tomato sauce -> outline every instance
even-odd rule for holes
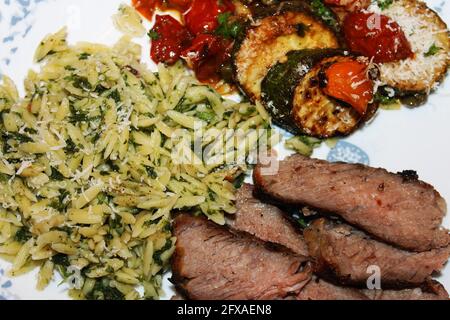
[[[210,33],[215,31],[219,25],[218,20],[218,16],[222,13],[229,12],[233,12],[235,9],[234,5],[229,1],[217,0],[193,0],[189,11],[185,15],[185,19],[186,25],[190,32],[194,34],[206,33]]]
[[[175,64],[181,57],[195,72],[199,81],[215,85],[222,80],[220,73],[222,69],[231,59],[231,51],[234,42],[228,34],[217,34],[216,32],[222,23],[228,23],[228,17],[234,13],[235,7],[231,0],[133,0],[133,5],[145,18],[152,20],[156,9],[163,10],[177,10],[183,17],[182,23],[168,15],[156,15],[154,27],[150,30],[149,35],[152,40],[151,55],[152,60],[158,63]]]
[[[199,81],[213,84],[218,82],[221,80],[219,72],[223,64],[231,58],[231,51],[233,46],[233,42],[223,38],[208,34],[199,34],[194,40],[191,46],[182,53],[182,56],[190,67],[195,71],[197,77]]]
[[[192,36],[186,28],[176,19],[169,15],[156,15],[155,24],[149,36],[152,38],[151,55],[152,60],[158,63],[164,63],[171,65],[178,61],[183,50],[188,46],[189,46],[192,40]]]

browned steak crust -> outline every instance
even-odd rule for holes
[[[227,225],[236,230],[246,232],[264,241],[270,242],[282,245],[300,255],[308,257],[308,250],[306,244],[300,231],[282,210],[272,205],[263,203],[258,199],[253,196],[253,186],[245,183],[237,192],[236,196],[237,198],[236,204],[237,212],[227,219]]]
[[[449,298],[448,294],[445,290],[442,285],[435,281],[429,281],[420,287],[416,288],[399,290],[361,290],[350,287],[342,287],[318,278],[314,277],[302,290],[297,297],[298,300],[448,300]]]
[[[305,259],[286,250],[275,250],[264,243],[246,234],[234,233],[203,218],[186,215],[180,215],[174,221],[174,232],[177,239],[176,248],[172,262],[173,280],[177,288],[183,292],[187,298],[198,300],[213,300],[236,299],[254,300],[261,299],[282,299],[292,295],[297,295],[303,286],[309,281],[311,274],[309,267],[304,265]]]
[[[446,202],[432,186],[419,180],[409,171],[406,175],[390,173],[383,169],[373,168],[361,165],[338,163],[331,163],[298,155],[294,155],[278,163],[279,168],[276,174],[264,175],[265,167],[258,165],[254,171],[254,182],[258,192],[267,200],[291,205],[308,206],[315,208],[323,212],[340,216],[351,224],[357,226],[378,238],[402,248],[419,252],[448,246],[450,242],[450,236],[447,230],[441,228],[442,220],[446,212]]]
[[[370,300],[364,293],[359,290],[354,288],[338,286],[331,283],[318,278],[314,277],[302,290],[297,297],[298,300]]]
[[[381,273],[381,283],[383,288],[415,287],[425,282],[433,273],[441,270],[450,256],[450,247],[418,253],[398,249],[373,239],[362,232],[346,224],[336,222],[322,218],[313,222],[304,232],[305,239],[308,245],[310,255],[313,261],[314,271],[322,277],[336,279],[342,284],[366,287],[368,277],[372,274],[368,271],[371,266],[377,266]]]
[[[364,290],[362,291],[369,299],[374,300],[449,300],[449,296],[447,292],[444,288],[438,281],[429,280],[420,287],[412,289],[396,290]]]

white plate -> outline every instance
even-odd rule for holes
[[[409,169],[416,170],[421,178],[435,186],[446,200],[450,202],[450,151],[449,147],[450,129],[450,82],[448,79],[430,98],[427,105],[413,110],[404,108],[400,111],[381,111],[373,122],[347,139],[340,141],[334,150],[324,146],[315,152],[314,156],[319,158],[352,162],[359,162],[386,168],[394,172]],[[65,25],[69,28],[69,42],[86,41],[112,44],[121,36],[113,27],[111,17],[116,11],[120,3],[129,1],[113,0],[67,0],[63,1],[49,0],[1,0],[0,5],[0,74],[8,74],[19,86],[23,94],[23,81],[29,68],[37,68],[31,63],[35,49],[40,41],[46,34],[55,32]],[[67,299],[65,285],[58,286],[56,281],[42,293],[35,290],[36,273],[31,273],[22,277],[9,279],[5,274],[9,267],[8,263],[0,260],[0,299]],[[439,13],[446,22],[450,25],[450,1],[440,0],[428,0],[428,4]],[[143,59],[152,69],[155,65],[150,61],[148,37],[138,40],[143,46]],[[450,291],[450,264],[439,279]],[[166,280],[167,297],[171,296],[172,290]],[[450,227],[450,215],[443,224]]]

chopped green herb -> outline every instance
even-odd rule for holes
[[[64,180],[65,177],[56,169],[53,167],[51,167],[51,174],[50,178],[57,181],[61,181]]]
[[[158,176],[154,168],[150,166],[145,166],[146,171],[148,176],[152,178],[153,179],[157,179],[158,177]]]
[[[80,110],[76,110],[73,106],[70,106],[71,115],[69,117],[69,122],[72,123],[84,122],[88,122],[91,120],[86,112]]]
[[[107,91],[109,89],[100,84],[98,84],[95,89],[94,92],[100,95]]]
[[[339,24],[335,17],[335,16],[331,10],[320,0],[312,0],[311,2],[311,6],[313,13],[322,19],[329,26],[335,30],[339,30],[340,29]]]
[[[168,239],[165,244],[161,249],[154,252],[153,257],[154,261],[161,266],[163,265],[163,263],[161,259],[161,255],[172,247],[172,240]]]
[[[109,203],[111,199],[106,193],[102,192],[100,193],[99,193],[97,197],[98,203],[99,204],[109,204]]]
[[[395,93],[394,89],[393,89],[389,87],[380,87],[378,91],[376,93],[373,100],[383,105],[389,105],[394,103],[398,100]],[[394,94],[391,93],[394,92]]]
[[[380,9],[383,10],[387,9],[388,8],[392,5],[393,1],[394,0],[377,0],[377,4]]]
[[[52,262],[56,265],[57,265],[65,267],[69,267],[70,266],[70,262],[67,255],[59,253],[52,257]]]
[[[1,173],[0,174],[0,182],[8,182],[10,178],[11,177],[5,174]]]
[[[120,171],[120,167],[114,163],[114,161],[110,159],[108,159],[105,163],[109,166],[111,171],[115,172],[119,172]]]
[[[81,53],[79,56],[79,60],[87,60],[91,55],[92,54],[86,53]]]
[[[123,225],[122,222],[122,218],[119,216],[115,216],[115,218],[110,217],[108,222],[110,227],[110,233],[111,231],[115,231],[120,235],[122,235],[125,230]]]
[[[70,201],[67,200],[67,197],[71,194],[66,190],[63,189],[59,190],[60,194],[57,198],[49,204],[49,208],[50,207],[56,210],[61,213],[65,212],[66,211],[68,206],[69,206]]]
[[[153,40],[157,40],[161,37],[160,36],[157,32],[158,31],[153,30],[150,30],[148,33],[148,36],[151,37],[149,38]]]
[[[117,103],[119,103],[121,101],[121,97],[119,92],[116,88],[115,90],[111,91],[108,96],[108,98],[114,99],[113,100]]]
[[[215,32],[216,35],[219,35],[225,38],[229,38],[234,39],[238,38],[242,33],[243,32],[243,28],[242,24],[238,21],[230,21],[231,13],[229,12],[225,12],[227,13],[220,13],[217,19],[219,25]]]
[[[61,284],[65,282],[71,275],[66,269],[70,266],[70,262],[68,256],[64,254],[58,253],[51,258],[53,263],[54,263],[57,270],[63,278],[63,280]]]
[[[167,220],[163,228],[162,227],[162,231],[167,232],[171,232],[173,231],[172,226],[172,224],[168,221]]]
[[[124,300],[125,296],[116,288],[111,287],[106,279],[100,279],[102,280],[97,280],[92,291],[87,294],[86,297],[87,300]]]
[[[148,227],[152,225],[158,224],[162,219],[162,217],[158,218],[154,220],[150,220],[145,222],[144,225],[144,226]]]
[[[33,140],[33,139],[23,134],[21,134],[17,132],[5,132],[3,133],[2,134],[2,140],[5,141],[9,139],[15,140],[16,141],[20,143],[25,143],[34,141]]]
[[[64,149],[65,152],[68,153],[72,154],[79,151],[79,149],[70,137],[67,141],[66,139],[66,147]]]
[[[215,113],[213,112],[199,112],[198,114],[197,112],[197,117],[200,119],[205,121],[209,123],[215,119]]]
[[[72,232],[72,228],[68,226],[64,226],[60,227],[57,227],[53,229],[64,232],[68,234],[69,236]]]
[[[16,233],[14,237],[14,240],[18,242],[23,243],[27,242],[31,237],[32,239],[32,234],[30,233],[26,227],[21,227]]]
[[[243,173],[237,177],[234,181],[233,184],[236,189],[238,189],[242,187],[246,178],[246,174],[244,173]]]
[[[37,130],[30,128],[25,128],[24,131],[29,134],[37,134],[38,132]]]
[[[438,47],[434,42],[433,44],[429,49],[424,55],[426,57],[432,56],[439,52],[442,48]]]
[[[302,228],[306,228],[308,227],[308,223],[304,217],[299,217],[297,220],[297,221],[301,227]]]
[[[76,88],[89,91],[92,89],[92,86],[86,77],[81,77],[77,75],[73,74],[72,75],[65,78],[66,81],[68,81],[72,82],[72,85]]]

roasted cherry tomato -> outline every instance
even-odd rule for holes
[[[231,58],[232,41],[230,41],[219,36],[208,34],[199,34],[193,41],[191,46],[182,53],[182,56],[190,67],[195,70],[198,79],[203,82],[209,82],[214,83],[220,80],[219,77],[219,73],[221,66]]]
[[[218,20],[218,16],[222,13],[228,12],[232,12],[236,9],[233,4],[230,0],[193,0],[191,6],[184,16],[186,25],[188,29],[192,34],[209,33],[213,32],[219,25]]]
[[[366,113],[369,102],[373,99],[373,83],[368,77],[368,67],[366,63],[361,62],[354,60],[356,61],[350,61],[338,62],[333,64],[325,70],[326,80],[326,85],[324,89],[324,93],[334,98],[345,102],[351,105],[356,111],[362,115]]]
[[[371,13],[356,12],[348,14],[345,18],[343,28],[346,41],[351,50],[369,57],[373,57],[375,62],[385,63],[397,61],[413,57],[411,46],[400,26],[394,21],[387,16]]]
[[[169,64],[173,64],[179,59],[182,51],[189,46],[192,40],[192,37],[188,30],[178,21],[169,15],[157,15],[154,27],[149,33],[152,40],[151,56],[153,60],[158,63],[161,62]]]

